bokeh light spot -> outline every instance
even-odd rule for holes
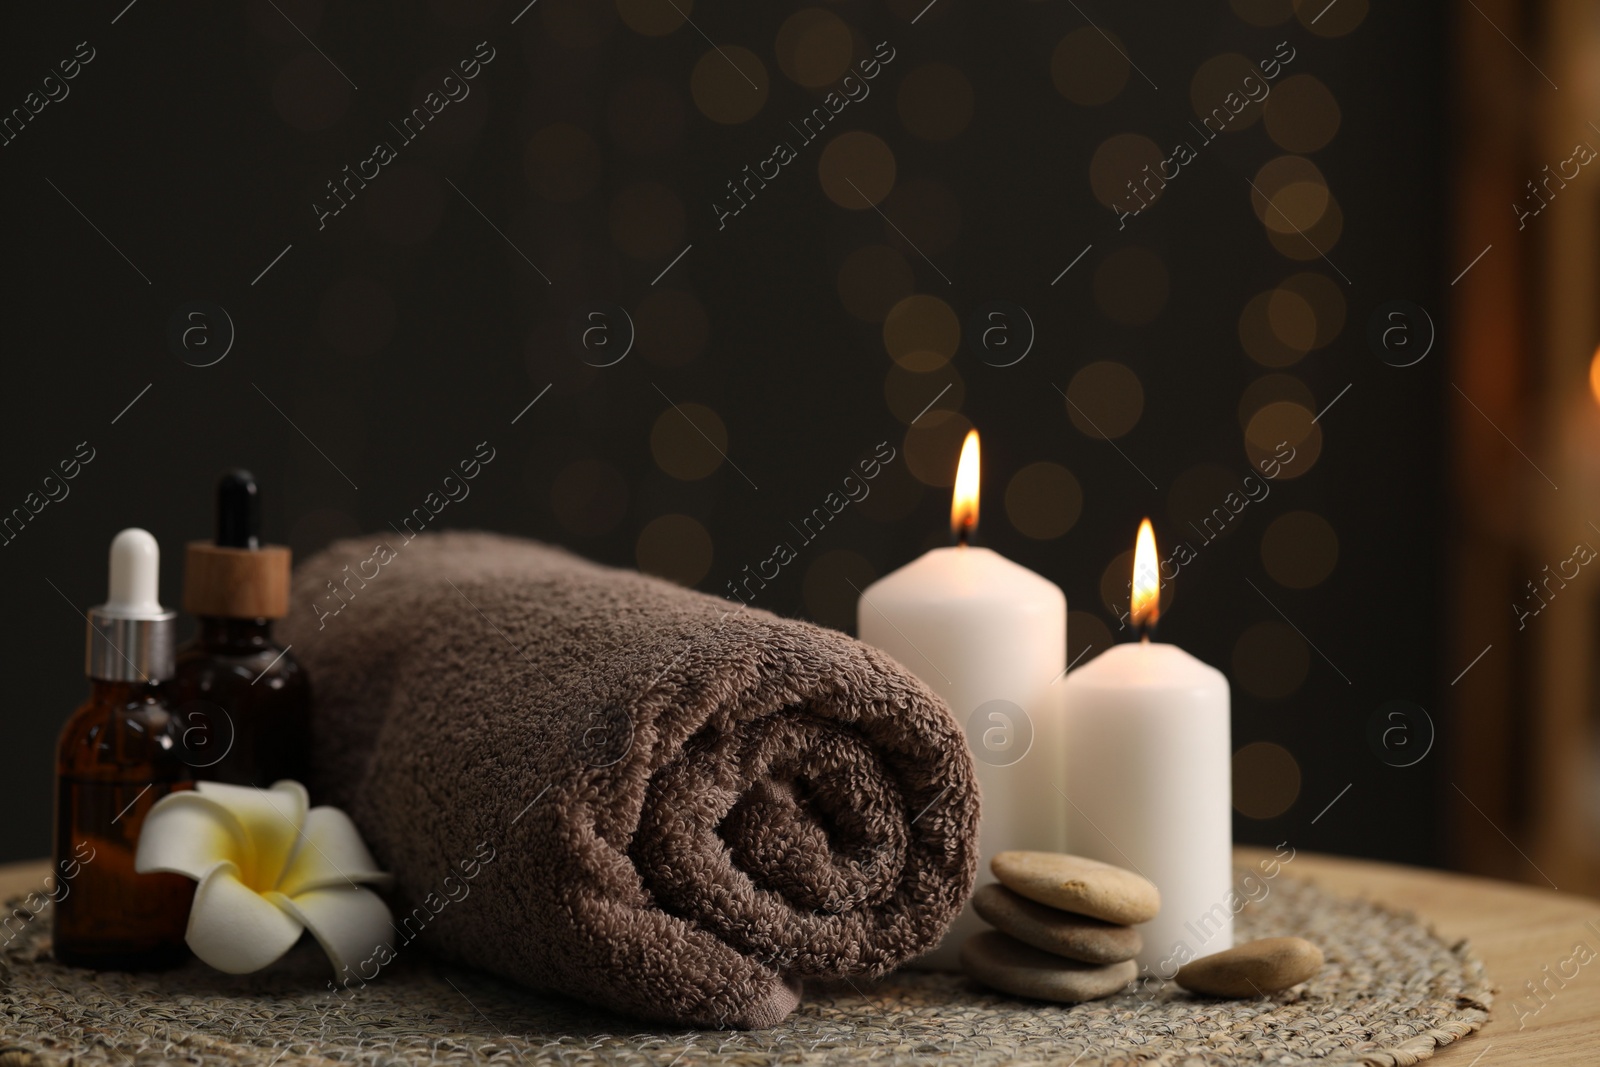
[[[916,479],[926,485],[938,488],[948,488],[953,486],[961,445],[972,424],[963,414],[945,409],[933,409],[907,430],[903,449],[907,467]]]
[[[1244,746],[1235,752],[1232,760],[1233,808],[1245,817],[1260,820],[1272,819],[1288,811],[1299,797],[1301,783],[1301,771],[1298,763],[1287,749],[1273,742],[1259,741]]]
[[[1314,407],[1314,397],[1309,387],[1300,379],[1288,374],[1274,373],[1265,375],[1255,380],[1244,391],[1238,404],[1238,417],[1241,430],[1246,429],[1257,411],[1271,403],[1286,401],[1297,404],[1307,409]]]
[[[881,138],[863,131],[849,131],[836,136],[823,150],[817,167],[824,193],[837,205],[852,210],[871,210],[893,190],[896,176],[896,160],[893,152]]]
[[[1096,613],[1070,609],[1067,620],[1067,633],[1068,639],[1067,660],[1074,670],[1090,661],[1110,647],[1114,642],[1110,627]]]
[[[1281,287],[1268,294],[1267,315],[1270,329],[1275,337],[1289,349],[1300,352],[1309,351],[1315,344],[1317,336],[1317,324],[1314,311],[1309,303],[1298,293]]]
[[[1144,392],[1138,376],[1127,366],[1113,361],[1098,361],[1081,368],[1072,378],[1066,391],[1067,398],[1066,407],[1073,424],[1084,434],[1097,439],[1115,439],[1131,431],[1138,422],[1143,410]]]
[[[1337,133],[1341,120],[1340,108],[1334,96],[1320,80],[1309,74],[1299,74],[1288,77],[1278,84],[1266,101],[1264,111],[1267,131],[1273,142],[1289,152],[1308,153],[1325,147]]]
[[[925,372],[940,368],[953,357],[960,343],[960,323],[953,309],[942,299],[926,294],[914,294],[896,303],[886,316],[883,328],[883,338],[886,350],[898,365],[908,370]]]
[[[1159,199],[1165,183],[1159,177],[1159,166],[1165,155],[1152,139],[1140,134],[1121,133],[1108,138],[1097,147],[1090,161],[1090,185],[1096,199],[1108,208],[1135,211]]]
[[[1346,302],[1340,286],[1324,274],[1306,271],[1293,274],[1281,284],[1280,288],[1299,295],[1313,310],[1317,327],[1313,348],[1322,348],[1332,343],[1344,329],[1346,314]]]
[[[1204,126],[1208,138],[1220,132],[1235,132],[1248,128],[1261,118],[1263,93],[1270,93],[1267,83],[1253,62],[1239,53],[1224,53],[1205,60],[1197,69],[1190,82],[1190,103],[1197,118]]]
[[[1130,76],[1130,66],[1126,56],[1126,48],[1114,34],[1102,33],[1093,27],[1084,26],[1065,35],[1054,49],[1051,60],[1051,76],[1057,91],[1072,103],[1088,106],[1104,104],[1119,96]]]
[[[769,77],[765,67],[753,52],[738,45],[725,45],[702,54],[691,75],[691,95],[701,113],[715,122],[729,125],[743,123],[759,113],[767,99],[769,90]]]
[[[1320,455],[1322,437],[1320,428],[1313,420],[1315,416],[1309,407],[1290,402],[1275,402],[1265,406],[1255,413],[1245,431],[1246,452],[1256,469],[1279,479],[1291,479],[1301,476],[1313,466]]]
[[[884,386],[885,399],[892,414],[902,423],[910,426],[936,399],[941,409],[958,410],[965,400],[965,381],[954,366],[948,364],[933,373],[910,370],[898,364],[888,370]],[[931,412],[927,418],[931,419],[935,416]]]
[[[1060,464],[1049,461],[1037,461],[1020,468],[1007,483],[1005,495],[1005,511],[1014,528],[1025,536],[1038,540],[1049,540],[1061,537],[1073,527],[1081,515],[1083,500],[1081,486],[1070,470]]]
[[[839,17],[824,9],[809,7],[795,12],[786,19],[778,31],[775,43],[775,51],[779,68],[793,81],[810,89],[833,85],[849,70],[854,49],[853,36],[850,29]]]
[[[728,438],[725,425],[715,411],[699,403],[681,402],[663,409],[653,424],[650,437],[652,455],[659,467],[672,477],[686,481],[702,480],[720,467],[728,448]]]
[[[709,572],[713,559],[713,544],[709,533],[698,520],[683,514],[664,514],[653,519],[639,532],[635,547],[635,559],[641,571],[690,587],[701,581]]]
[[[1341,237],[1343,226],[1343,213],[1337,201],[1330,193],[1326,206],[1315,225],[1303,231],[1285,232],[1269,229],[1268,236],[1274,247],[1282,254],[1291,259],[1307,261],[1325,258]]]

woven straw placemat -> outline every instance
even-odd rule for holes
[[[0,1067],[46,1064],[334,1065],[537,1063],[666,1067],[872,1064],[1134,1064],[1179,1067],[1232,1064],[1408,1065],[1479,1028],[1487,1018],[1490,993],[1481,962],[1465,943],[1447,944],[1414,917],[1369,902],[1339,897],[1285,874],[1272,881],[1267,895],[1238,916],[1238,938],[1304,935],[1324,949],[1328,964],[1316,978],[1288,993],[1238,1002],[1196,998],[1171,985],[1072,1007],[1022,1001],[987,992],[958,975],[905,972],[876,981],[809,987],[799,1010],[778,1027],[762,1032],[657,1030],[564,1000],[534,995],[480,974],[402,956],[378,981],[338,997],[329,990],[329,966],[314,945],[303,944],[268,971],[252,976],[225,976],[196,963],[162,974],[97,973],[62,967],[51,961],[45,917],[23,924],[0,953]]]

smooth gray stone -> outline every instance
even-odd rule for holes
[[[1136,873],[1091,859],[1060,853],[1025,851],[1007,851],[996,854],[991,861],[991,870],[1002,884],[1021,895],[1042,904],[1120,925],[1132,925],[1152,920],[1160,910],[1160,893],[1153,884]]]
[[[1132,960],[1101,966],[1070,961],[1027,945],[997,931],[985,931],[969,938],[960,949],[963,967],[972,978],[998,991],[1016,996],[1062,1003],[1074,1003],[1103,998],[1117,993],[1137,977],[1137,965]]]
[[[1052,908],[1028,899],[997,883],[988,883],[974,891],[971,902],[978,915],[1004,933],[1031,946],[1065,958],[1091,964],[1107,964],[1133,959],[1142,948],[1142,938],[1136,929]]]
[[[1281,937],[1254,940],[1193,961],[1180,968],[1175,977],[1177,984],[1193,992],[1211,996],[1241,998],[1265,995],[1291,987],[1314,976],[1324,966],[1324,955],[1318,947],[1305,939],[1293,937]]]

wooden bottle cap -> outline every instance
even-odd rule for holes
[[[292,551],[286,546],[266,545],[256,548],[225,547],[202,541],[187,544],[183,604],[186,611],[197,616],[252,619],[257,618],[277,619],[287,615]]]

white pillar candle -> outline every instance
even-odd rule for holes
[[[1137,960],[1146,972],[1168,979],[1184,961],[1231,948],[1235,897],[1232,888],[1230,692],[1224,675],[1173,645],[1144,640],[1112,647],[1067,676],[1064,721],[1069,851],[1137,871],[1155,884],[1161,895],[1160,915],[1139,927],[1145,944]],[[1158,614],[1159,584],[1153,534],[1147,520],[1141,525],[1135,559],[1132,619],[1144,631]]]
[[[992,880],[988,860],[1005,849],[1063,851],[1066,837],[1065,805],[1058,787],[1062,776],[1060,710],[1066,643],[1066,598],[1057,585],[989,549],[967,544],[977,522],[978,440],[974,431],[964,443],[952,505],[953,547],[935,549],[867,587],[857,606],[860,639],[890,654],[945,700],[966,734],[974,758],[981,795],[979,884]],[[968,907],[958,919],[937,951],[922,959],[924,965],[958,970],[960,942],[984,927]]]

